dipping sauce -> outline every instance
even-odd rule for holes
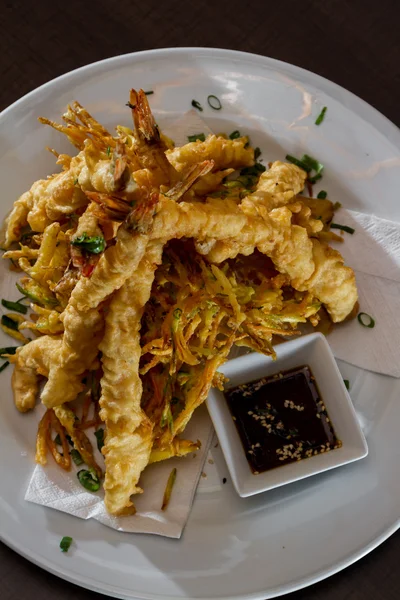
[[[293,462],[335,449],[343,445],[337,438],[309,366],[302,366],[297,368],[252,382],[240,385],[225,392],[227,402],[241,438],[248,462],[254,474],[262,472]]]

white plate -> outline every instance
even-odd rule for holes
[[[368,441],[369,456],[363,461],[248,499],[239,498],[229,482],[223,486],[221,481],[228,473],[219,449],[214,449],[215,465],[206,466],[210,476],[202,480],[184,536],[179,542],[157,537],[119,533],[92,521],[87,522],[23,501],[24,493],[33,467],[35,423],[33,415],[18,415],[12,404],[9,369],[1,373],[0,464],[0,533],[3,540],[20,553],[51,572],[83,586],[118,597],[157,600],[190,598],[203,599],[261,599],[282,594],[311,584],[340,570],[373,549],[398,528],[400,512],[400,448],[397,437],[400,426],[400,381],[341,364],[342,375],[351,381],[350,392]],[[69,101],[76,98],[107,126],[130,121],[125,104],[130,86],[156,90],[150,101],[160,123],[185,112],[194,98],[206,107],[201,115],[215,131],[238,129],[251,135],[252,143],[263,148],[265,160],[282,159],[287,152],[299,155],[304,149],[325,163],[323,187],[349,208],[375,213],[382,217],[400,220],[398,193],[400,186],[399,158],[400,134],[394,126],[371,107],[338,86],[301,69],[264,57],[215,49],[168,49],[117,57],[67,74],[29,94],[4,112],[0,118],[1,167],[1,219],[10,208],[14,199],[36,179],[54,171],[54,158],[43,149],[47,145],[67,151],[68,145],[59,134],[37,123],[37,115],[58,119]],[[74,549],[64,556],[57,547],[63,534],[75,538]],[[224,106],[218,113],[207,107],[206,96],[215,93]],[[9,276],[3,264],[1,298],[8,295]],[[313,122],[323,105],[329,106],[325,120],[319,128]]]

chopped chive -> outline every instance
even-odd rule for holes
[[[223,186],[229,189],[230,188],[234,188],[238,187],[242,188],[243,187],[243,183],[241,181],[235,180],[231,180],[233,181],[227,181]]]
[[[148,90],[150,91],[145,91],[145,94],[146,96],[154,94],[154,91],[152,90]]]
[[[11,347],[8,347],[0,348],[0,357],[1,357],[5,354],[13,355],[15,354],[17,349],[20,346],[15,346]]]
[[[232,132],[229,136],[230,139],[233,140],[241,137],[240,131],[236,130]]]
[[[259,147],[256,147],[254,151],[254,159],[256,160],[260,157],[261,153],[261,151]]]
[[[0,369],[0,373],[10,364],[9,361],[5,361],[1,366]]]
[[[76,450],[75,448],[71,450],[71,457],[76,466],[80,466],[84,462],[82,457],[78,450]]]
[[[110,146],[108,146],[106,152],[108,157],[109,156],[110,156],[111,149]]]
[[[87,252],[94,254],[99,254],[105,250],[106,244],[105,240],[103,236],[95,236],[91,237],[84,233],[80,236],[79,236],[71,241],[71,244],[78,247]]]
[[[357,316],[359,323],[365,327],[370,328],[374,328],[375,326],[375,321],[371,316],[366,313],[362,312],[360,312]],[[369,320],[366,323],[365,318]]]
[[[308,181],[312,184],[316,183],[318,180],[322,178],[322,174],[320,173],[319,173],[314,176],[308,178]]]
[[[129,108],[133,110],[134,108],[135,110],[135,105],[133,105],[129,102],[128,101],[125,105],[129,107]]]
[[[92,468],[88,470],[82,470],[78,471],[77,476],[79,481],[83,487],[89,491],[95,492],[99,490],[100,486],[100,481],[96,473]]]
[[[347,390],[349,390],[350,386],[350,383],[348,379],[343,379],[344,384]]]
[[[74,181],[74,185],[77,185],[78,183],[78,178],[75,178]]]
[[[326,199],[327,197],[327,192],[323,190],[321,190],[317,195],[317,199]]]
[[[168,479],[164,494],[161,510],[165,511],[169,503],[173,487],[175,483],[176,479],[177,470],[175,467],[171,472]]]
[[[191,105],[195,108],[200,111],[203,111],[203,109],[200,103],[194,99],[191,101]]]
[[[104,429],[101,428],[94,432],[95,438],[96,436],[98,450],[101,451],[101,450],[104,445]]]
[[[62,552],[68,552],[73,540],[72,537],[66,536],[64,536],[60,542],[60,545],[59,545]]]
[[[315,122],[315,125],[320,125],[324,119],[327,109],[326,105],[321,111],[317,118]]]
[[[59,434],[58,433],[54,439],[54,441],[56,445],[60,445],[61,447],[62,443],[62,442]]]
[[[220,102],[219,98],[214,95],[210,95],[207,97],[207,101],[209,105],[209,106],[215,110],[221,110],[222,106],[221,102]]]
[[[333,229],[337,229],[341,230],[350,234],[354,234],[355,230],[355,229],[348,226],[343,225],[335,223],[331,223],[330,228]]]
[[[28,307],[18,302],[14,302],[3,299],[1,301],[2,306],[3,306],[8,309],[22,314],[26,314],[28,309]]]
[[[293,156],[288,154],[285,158],[290,162],[294,164],[308,173],[312,170],[312,168],[300,160]]]
[[[18,327],[19,323],[11,318],[5,315],[4,314],[1,318],[1,324],[6,327],[15,331],[18,331]]]
[[[189,142],[194,142],[199,141],[204,142],[206,138],[204,133],[198,133],[200,134],[196,134],[189,136],[188,137]]]

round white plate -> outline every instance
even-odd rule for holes
[[[397,529],[400,515],[400,448],[397,437],[400,426],[400,381],[341,364],[342,374],[352,382],[351,394],[369,442],[369,456],[361,462],[249,499],[238,498],[230,483],[221,484],[228,472],[218,449],[213,449],[215,466],[207,465],[208,477],[202,480],[187,527],[180,541],[151,536],[119,533],[93,521],[85,521],[23,501],[24,493],[34,465],[35,415],[19,415],[12,405],[9,368],[1,374],[0,437],[0,536],[12,548],[44,568],[75,583],[116,597],[155,600],[191,598],[202,599],[262,599],[279,595],[313,583],[340,570],[366,554]],[[160,125],[190,109],[192,98],[204,105],[202,116],[214,131],[240,130],[251,135],[252,143],[261,147],[265,161],[284,158],[287,152],[297,155],[305,151],[320,158],[325,165],[323,186],[334,200],[341,201],[347,207],[400,221],[400,171],[394,158],[399,156],[400,138],[398,130],[375,110],[342,88],[301,69],[260,56],[214,49],[166,49],[112,58],[67,74],[24,97],[0,115],[1,181],[1,219],[15,200],[35,180],[53,172],[55,159],[43,149],[47,145],[66,151],[68,146],[59,134],[37,123],[39,114],[57,120],[68,102],[76,98],[106,126],[129,122],[130,116],[125,104],[131,86],[155,90],[150,100]],[[74,537],[74,546],[67,555],[59,551],[59,541],[64,534]],[[224,108],[217,112],[208,107],[206,99],[210,93],[219,97]],[[9,275],[3,264],[1,298],[9,295]],[[324,123],[318,128],[313,123],[322,106],[329,106]]]

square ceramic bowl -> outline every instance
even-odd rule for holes
[[[270,358],[258,353],[252,353],[229,361],[222,366],[220,370],[230,381],[225,385],[227,389],[284,371],[306,365],[310,367],[338,439],[342,441],[342,446],[327,453],[313,455],[312,457],[278,467],[259,474],[253,474],[246,458],[240,437],[223,393],[217,389],[211,389],[207,401],[208,409],[213,423],[236,490],[241,497],[246,497],[262,492],[344,465],[363,458],[368,455],[368,447],[350,398],[332,353],[325,337],[319,333],[314,333],[281,344],[276,347],[277,359],[274,361]]]

